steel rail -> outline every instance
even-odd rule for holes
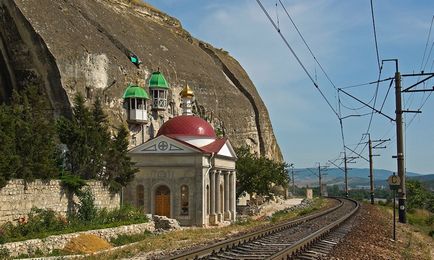
[[[337,206],[328,209],[317,213],[298,218],[294,220],[271,226],[258,231],[257,231],[231,239],[224,241],[205,247],[196,249],[183,253],[176,255],[163,258],[168,260],[171,259],[180,259],[184,260],[191,259],[196,259],[214,254],[243,244],[244,243],[255,240],[262,237],[293,227],[297,225],[320,217],[338,209],[344,205],[343,201],[338,198],[334,198],[330,197],[330,199],[334,199],[340,202]]]
[[[286,249],[279,252],[271,256],[269,259],[275,260],[280,259],[290,259],[309,247],[319,240],[325,237],[326,235],[339,226],[352,216],[357,212],[360,206],[359,202],[351,199],[345,199],[351,201],[357,205],[353,210],[342,217],[338,220],[326,226],[304,238],[298,241]]]

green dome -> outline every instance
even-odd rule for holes
[[[123,95],[123,99],[132,98],[138,98],[145,99],[149,99],[148,95],[144,88],[141,87],[136,85],[129,85],[127,89],[125,91]]]
[[[149,87],[152,88],[156,88],[169,89],[168,84],[164,76],[161,72],[157,71],[159,72],[153,72],[149,82]]]

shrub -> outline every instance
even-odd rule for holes
[[[34,238],[38,236],[44,236],[45,234],[65,229],[68,224],[63,217],[57,214],[52,210],[47,210],[32,208],[32,209],[27,218],[21,218],[17,225],[10,222],[3,224],[0,228],[0,244],[12,241],[22,240],[27,239]]]
[[[94,202],[95,200],[93,195],[90,189],[85,189],[77,194],[80,201],[80,204],[78,208],[77,216],[79,220],[86,222],[90,222],[97,217],[97,209]]]
[[[0,247],[0,259],[8,259],[10,257],[10,253],[8,249],[6,248]]]
[[[53,211],[33,208],[27,219],[23,219],[16,225],[10,222],[8,222],[0,226],[0,244],[16,241],[37,238],[42,238],[53,235],[87,230],[104,228],[130,224],[146,223],[148,220],[141,210],[128,205],[114,210],[109,211],[105,209],[98,210],[94,207],[93,202],[90,198],[86,192],[86,202],[80,206],[83,206],[78,214],[67,219],[63,216],[57,214]]]

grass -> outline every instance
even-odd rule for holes
[[[83,221],[77,218],[67,219],[51,210],[33,209],[27,220],[20,223],[14,224],[10,222],[0,226],[0,244],[38,238],[44,238],[53,235],[65,234],[89,230],[109,228],[126,225],[142,223],[145,223],[149,220],[143,215],[142,210],[127,206],[122,207],[122,208],[110,211],[104,210],[99,210],[91,221]]]
[[[412,225],[425,234],[426,234],[434,238],[434,214],[426,210],[418,209],[414,209],[416,210],[409,210],[407,213],[408,223]]]
[[[402,259],[431,259],[430,253],[431,247],[426,245],[434,243],[432,233],[434,233],[434,220],[433,213],[425,210],[417,209],[407,211],[407,224],[403,225],[397,222],[397,238],[402,244],[400,252],[401,252]],[[380,209],[391,217],[393,213],[391,205],[386,206],[378,205]],[[398,219],[398,211],[396,208],[396,215]]]
[[[246,232],[267,224],[280,222],[301,216],[300,213],[306,215],[308,211],[311,212],[330,205],[327,200],[321,199],[315,199],[313,203],[307,209],[299,209],[286,213],[276,213],[273,220],[256,220],[248,219],[244,221],[235,223],[229,226],[218,228],[191,228],[153,236],[147,236],[142,240],[135,244],[118,249],[110,252],[88,257],[86,259],[109,259],[130,258],[139,254],[163,249],[166,250],[173,250],[179,248],[187,249],[193,246],[198,246],[215,241],[221,241],[241,232]],[[125,237],[120,240],[126,241],[130,238]]]
[[[274,223],[294,218],[299,216],[303,216],[312,213],[312,212],[320,209],[329,205],[329,201],[322,198],[316,198],[309,207],[292,211],[287,212],[286,210],[278,211],[273,214],[271,218],[271,222]]]
[[[110,243],[115,246],[120,246],[133,243],[136,242],[141,241],[148,237],[152,235],[152,233],[148,231],[143,232],[145,233],[130,235],[120,235],[116,238],[110,240]]]

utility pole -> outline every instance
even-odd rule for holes
[[[373,172],[373,161],[372,146],[372,142],[369,135],[368,145],[369,143],[369,157],[370,173],[369,177],[370,179],[370,196],[371,204],[374,205],[374,189]]]
[[[403,128],[403,123],[402,116],[403,112],[402,109],[401,86],[401,77],[398,66],[398,59],[389,59],[383,61],[391,61],[395,62],[396,71],[395,74],[395,102],[396,108],[395,112],[396,116],[395,120],[396,122],[396,129],[397,151],[396,157],[397,159],[397,169],[398,175],[401,180],[400,186],[398,190],[398,201],[399,209],[398,207],[399,215],[399,222],[406,223],[406,206],[405,208],[406,200],[405,176],[404,153]]]
[[[345,197],[347,198],[349,197],[348,186],[348,174],[347,159],[346,152],[344,152],[344,166],[345,182]],[[344,148],[345,150],[345,147]]]
[[[370,196],[371,204],[374,204],[374,182],[373,163],[373,157],[376,156],[380,156],[377,154],[373,155],[373,149],[387,148],[385,146],[382,147],[378,146],[388,141],[390,141],[390,139],[384,140],[371,140],[370,135],[371,134],[367,133],[368,137],[369,152],[369,156],[370,174],[369,176],[370,180]],[[372,143],[379,143],[373,146]]]
[[[321,188],[322,183],[322,179],[321,166],[319,162],[318,165],[319,163],[318,169],[318,173],[317,173],[311,169],[309,168],[305,168],[308,170],[314,175],[318,177],[319,179],[319,190],[318,188],[319,193],[319,197],[323,196],[322,195],[322,186]],[[326,169],[326,167],[322,167],[325,169]]]
[[[291,168],[292,180],[292,193],[294,197],[295,195],[295,189],[294,174],[294,167],[293,164]]]
[[[403,129],[402,116],[402,111],[401,88],[401,78],[400,73],[398,70],[398,62],[396,59],[395,87],[396,103],[396,125],[397,147],[397,163],[398,175],[401,180],[400,188],[398,196],[399,196],[398,202],[399,208],[399,222],[406,223],[406,210],[405,206],[406,202],[405,179],[404,153]]]
[[[406,203],[405,166],[403,128],[403,120],[402,116],[404,112],[409,113],[421,113],[420,109],[415,111],[407,110],[402,110],[402,100],[401,93],[422,92],[434,92],[434,87],[421,89],[412,89],[420,84],[425,82],[434,77],[434,73],[425,73],[423,70],[419,73],[406,74],[400,75],[398,64],[398,59],[386,59],[381,62],[394,62],[395,64],[396,70],[394,78],[395,84],[395,119],[389,116],[352,95],[341,89],[337,89],[341,92],[351,97],[383,116],[396,123],[397,153],[397,155],[392,157],[397,159],[397,171],[398,175],[401,180],[398,191],[399,217],[399,222],[406,223],[406,209],[405,205]],[[427,77],[402,90],[401,89],[401,77],[413,77],[416,76],[418,77],[423,76]]]
[[[318,169],[319,185],[319,196],[322,197],[322,184],[321,169],[321,165],[322,164],[318,163]]]

